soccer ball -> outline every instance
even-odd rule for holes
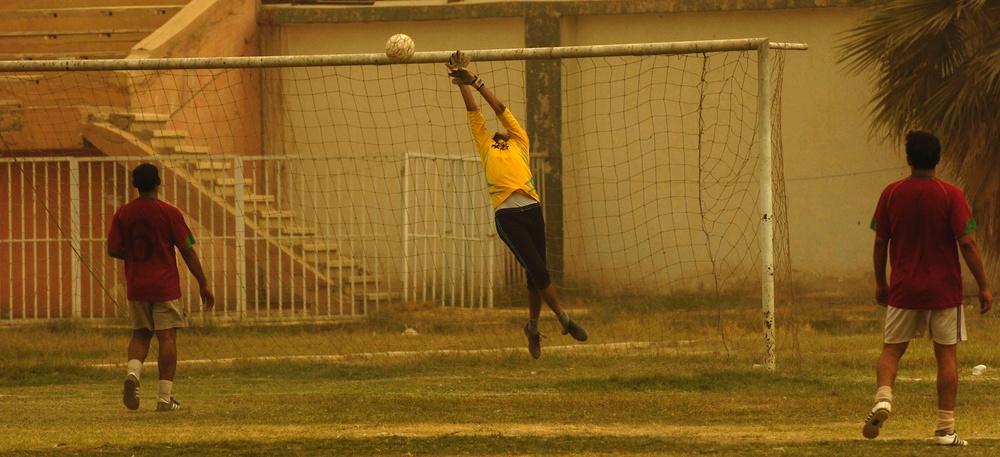
[[[392,61],[405,61],[411,58],[415,49],[415,45],[412,39],[407,34],[396,34],[387,39],[385,53]]]

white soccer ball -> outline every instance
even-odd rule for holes
[[[396,34],[387,39],[385,53],[392,61],[405,61],[411,58],[415,49],[415,45],[412,39],[407,34]]]

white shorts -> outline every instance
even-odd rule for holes
[[[967,338],[963,307],[961,306],[940,310],[901,309],[887,306],[883,341],[887,344],[893,344],[909,342],[913,338],[920,338],[926,333],[928,338],[941,345],[953,345],[966,340]]]
[[[180,300],[174,300],[163,302],[141,301],[133,301],[129,301],[132,325],[134,330],[145,329],[153,331],[187,327],[186,310]]]

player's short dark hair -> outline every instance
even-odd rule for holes
[[[160,183],[160,178],[158,173],[158,169],[155,165],[148,163],[143,163],[137,166],[136,166],[132,173],[133,186],[141,192],[149,192],[155,189]]]
[[[917,169],[924,170],[934,169],[940,160],[941,145],[939,139],[934,135],[928,132],[920,131],[912,131],[906,134],[906,143],[905,148],[908,161],[911,166]]]

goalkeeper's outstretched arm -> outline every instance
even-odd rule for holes
[[[506,108],[485,85],[480,77],[466,68],[470,60],[461,50],[454,52],[446,65],[449,70],[448,75],[452,78],[452,82],[460,87],[467,110],[470,111],[477,111],[478,107],[471,92],[473,88],[479,92],[497,115],[502,114]]]
[[[484,99],[494,111],[498,115],[502,114],[506,108],[504,104],[483,84],[480,84],[477,89]],[[475,111],[479,109],[472,93],[472,89],[474,86],[467,84],[458,84],[464,100],[467,111]]]
[[[483,84],[477,89],[483,97],[486,102],[487,102],[497,115],[503,114],[506,108],[504,104]]]
[[[467,70],[462,69],[473,77],[475,80],[479,82],[478,87],[460,82],[459,81],[458,86],[462,94],[467,111],[475,111],[479,109],[471,90],[475,88],[494,111],[498,115],[502,114],[506,108],[504,104],[483,84],[479,78]]]
[[[467,111],[476,111],[479,109],[477,104],[475,100],[469,85],[459,84],[458,86],[462,95]]]

